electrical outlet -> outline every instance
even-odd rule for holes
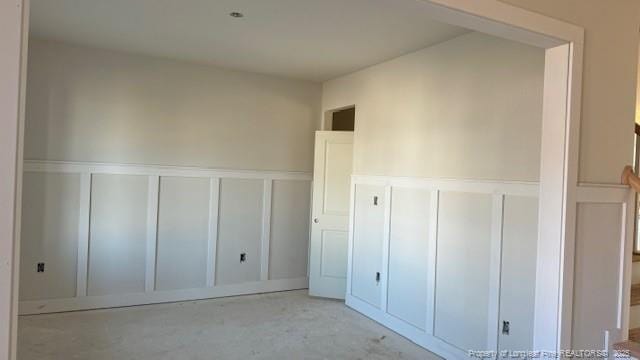
[[[246,253],[241,253],[240,256],[240,261],[241,263],[245,262],[247,258]]]
[[[43,262],[39,262],[41,263],[37,263],[37,273],[43,273],[45,270],[45,263]]]
[[[505,335],[509,335],[510,329],[510,322],[508,321],[503,321],[502,330],[502,334]]]

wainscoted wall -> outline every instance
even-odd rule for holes
[[[534,311],[538,233],[538,183],[522,182],[426,179],[362,175],[352,177],[352,215],[350,232],[348,280],[346,301],[347,305],[446,358],[468,358],[467,350],[531,350],[533,343]],[[572,313],[565,314],[573,329],[572,349],[607,349],[628,330],[628,310],[632,223],[626,215],[633,207],[633,196],[627,188],[616,186],[583,185],[578,188],[576,201],[578,210],[576,243],[569,246],[575,253],[575,263],[567,263],[569,278],[574,277],[574,289],[566,298],[573,303]],[[603,261],[611,262],[606,268],[617,270],[593,276],[588,267]],[[616,301],[603,304],[601,294],[619,294]],[[504,335],[504,321],[509,321],[509,333]]]
[[[464,180],[450,180],[373,176],[353,176],[353,212],[349,250],[349,269],[346,304],[446,358],[467,358],[467,350],[508,349],[532,349],[534,296],[535,287],[538,204],[538,183]],[[510,321],[510,335],[499,334],[503,321]]]
[[[81,163],[27,161],[25,165],[23,233],[21,257],[20,314],[30,314],[205,298],[307,287],[308,232],[311,173],[219,170],[197,168]],[[44,272],[38,272],[38,263],[44,263]]]
[[[577,206],[576,225],[575,261],[572,267],[575,271],[569,274],[573,279],[573,303],[571,325],[572,331],[571,345],[576,349],[609,349],[613,343],[627,338],[629,325],[629,312],[634,224],[635,195],[626,185],[582,184],[577,188],[576,197]]]

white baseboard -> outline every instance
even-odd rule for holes
[[[347,293],[346,298],[346,305],[358,312],[399,334],[416,344],[446,359],[469,359],[467,353],[445,342],[433,335],[428,333],[393,316]]]
[[[108,308],[173,302],[205,299],[281,291],[303,289],[308,288],[308,277],[303,278],[260,281],[256,282],[192,289],[146,292],[97,296],[90,296],[60,299],[35,300],[21,301],[19,305],[19,315],[26,315]]]

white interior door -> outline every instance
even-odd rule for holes
[[[315,148],[312,215],[309,271],[309,294],[314,296],[344,299],[346,290],[348,235],[348,227],[350,191],[350,177],[352,172],[353,132],[329,131],[316,131]]]

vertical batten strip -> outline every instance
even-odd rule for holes
[[[428,260],[427,291],[426,322],[425,327],[426,333],[431,335],[434,334],[435,320],[435,303],[436,281],[436,268],[437,248],[438,226],[439,201],[440,191],[436,189],[431,191],[430,202],[429,224],[428,245]]]
[[[159,207],[160,176],[148,176],[148,191],[147,222],[147,239],[146,262],[145,292],[152,292],[155,290],[156,274],[157,248],[158,219]]]
[[[487,349],[497,351],[498,347],[499,335],[501,331],[500,326],[500,298],[502,259],[503,225],[504,221],[504,205],[505,195],[501,193],[493,195],[493,206],[491,240],[489,279],[488,319],[487,344]]]
[[[262,281],[269,280],[269,257],[270,245],[271,211],[273,180],[269,179],[264,179],[263,202],[263,216],[262,223],[261,246],[261,273],[260,277]]]
[[[346,296],[352,296],[352,284],[353,262],[353,243],[354,239],[355,219],[355,204],[356,182],[352,174],[350,188],[349,213],[348,236],[348,248],[347,250],[348,254],[346,290]]]
[[[383,240],[382,263],[381,294],[381,310],[385,313],[387,312],[388,298],[388,283],[390,242],[391,220],[391,212],[392,188],[389,184],[385,186],[384,201]]]
[[[81,173],[80,177],[79,215],[77,260],[77,270],[76,297],[82,297],[87,296],[87,291],[89,251],[90,223],[91,193],[91,173]]]
[[[207,287],[214,287],[215,285],[216,258],[217,254],[218,230],[219,207],[220,185],[220,178],[211,178],[210,181],[209,216],[208,241],[207,264],[207,275],[206,279]]]

